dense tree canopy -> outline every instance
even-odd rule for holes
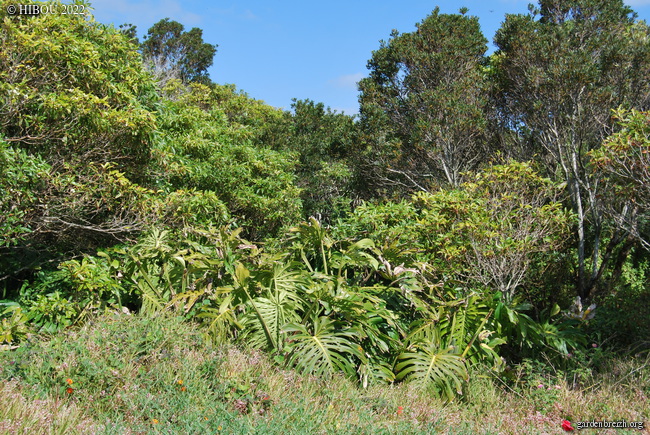
[[[498,49],[494,56],[496,81],[499,87],[499,108],[508,128],[514,130],[540,154],[550,173],[560,176],[566,184],[571,205],[577,216],[578,292],[582,297],[590,296],[607,265],[600,249],[604,228],[600,186],[587,170],[588,151],[597,148],[613,129],[611,110],[620,106],[643,109],[650,104],[650,30],[645,23],[635,21],[633,11],[620,0],[613,1],[597,0],[543,1],[527,15],[508,15],[494,38]],[[618,244],[624,235],[611,234],[609,243]]]
[[[238,98],[220,88],[171,82],[168,90],[158,90],[129,34],[75,15],[47,14],[35,17],[3,17],[0,62],[1,134],[0,163],[0,210],[7,213],[0,220],[3,229],[0,279],[7,279],[44,264],[88,252],[99,247],[133,240],[144,228],[155,223],[180,228],[238,222],[259,238],[277,231],[300,214],[299,189],[293,185],[293,166],[284,153],[255,147],[251,142],[263,130],[258,121],[227,117],[223,111]],[[199,45],[200,29],[183,34],[181,27],[177,42],[172,34],[155,49],[152,37],[148,40],[152,48],[179,61],[189,81],[203,75],[208,64],[194,61],[190,48]],[[278,111],[246,97],[238,103],[240,112],[274,116]]]
[[[332,111],[321,103],[316,103],[310,100],[294,100],[292,107],[294,112],[289,124],[288,148],[299,155],[299,163],[297,167],[298,183],[303,190],[302,194],[305,217],[317,216],[326,223],[344,215],[350,208],[354,181],[349,158],[356,139],[354,119],[350,116]]]
[[[359,83],[362,120],[373,136],[370,140],[372,157],[381,167],[375,171],[378,183],[396,183],[423,190],[437,180],[456,186],[461,182],[461,172],[475,168],[484,156],[486,117],[484,112],[486,104],[486,91],[481,67],[487,47],[487,41],[481,32],[477,18],[458,14],[440,14],[437,8],[418,25],[415,32],[400,34],[394,31],[389,42],[383,42],[368,63],[370,75]]]
[[[28,19],[4,19],[0,36],[0,117],[0,132],[8,142],[17,144],[27,149],[46,154],[53,164],[61,165],[62,161],[72,156],[77,159],[100,162],[116,161],[124,167],[141,163],[147,158],[155,123],[154,110],[157,98],[153,83],[144,69],[139,55],[122,35],[111,27],[73,15],[46,14]]]
[[[594,174],[604,186],[603,190],[607,196],[608,214],[619,226],[639,240],[646,249],[650,249],[650,114],[646,112],[638,112],[634,110],[628,113],[621,112],[617,114],[622,129],[612,136],[608,138],[601,148],[592,152],[593,161],[592,165]]]
[[[164,83],[171,78],[177,78],[186,83],[192,82],[209,83],[207,69],[212,66],[218,46],[204,42],[202,29],[194,28],[186,32],[182,24],[166,18],[156,23],[149,29],[141,46],[143,56],[146,64],[150,67],[157,78]]]
[[[145,70],[133,44],[113,28],[76,15],[48,14],[31,17],[6,17],[3,3],[0,37],[0,136],[2,140],[2,184],[10,195],[3,195],[3,210],[10,210],[15,229],[22,237],[8,242],[2,254],[3,278],[44,263],[56,258],[128,238],[145,225],[147,212],[134,197],[144,193],[126,179],[144,181],[147,176],[147,164],[156,126],[157,93],[153,82]]]

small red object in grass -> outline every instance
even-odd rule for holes
[[[572,426],[570,421],[566,420],[562,420],[561,427],[566,431],[573,431],[575,430]]]
[[[400,415],[403,413],[404,408],[402,406],[398,406],[397,410],[397,414]]]
[[[73,388],[68,387],[66,390],[67,394],[72,394],[74,390]]]

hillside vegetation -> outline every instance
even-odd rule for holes
[[[493,39],[498,49],[490,56],[476,17],[432,11],[410,34],[395,31],[370,55],[368,76],[360,81],[360,115],[351,117],[310,100],[294,100],[291,112],[273,108],[230,85],[212,83],[207,73],[218,47],[202,41],[202,32],[165,19],[153,26],[141,44],[132,25],[116,29],[82,15],[9,15],[7,0],[0,0],[0,385],[0,431],[58,433],[248,433],[422,433],[508,433],[560,431],[561,421],[611,420],[649,421],[650,368],[650,28],[619,0],[543,0],[526,15],[508,15]]]

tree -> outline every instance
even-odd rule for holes
[[[507,303],[514,301],[515,293],[525,283],[531,273],[531,265],[536,262],[541,263],[544,257],[562,247],[569,235],[568,226],[570,215],[558,200],[558,186],[550,180],[540,177],[529,164],[513,162],[503,165],[496,165],[476,174],[471,182],[464,183],[463,187],[475,197],[480,199],[481,211],[472,223],[463,229],[471,247],[466,254],[468,265],[469,277],[486,286],[500,292]]]
[[[246,231],[247,237],[258,240],[265,236],[277,234],[282,228],[299,220],[301,205],[299,197],[300,191],[294,184],[294,173],[295,163],[287,153],[252,145],[255,133],[251,128],[229,121],[218,101],[222,94],[217,86],[214,95],[210,86],[196,83],[185,85],[177,80],[171,80],[161,92],[174,97],[163,102],[158,118],[163,139],[156,144],[152,164],[159,187],[168,192],[189,191],[198,193],[203,199],[196,197],[198,203],[203,202],[205,221],[211,221],[210,212],[215,216],[225,203],[228,212]],[[253,113],[260,109],[257,101],[250,99],[241,102],[248,105]],[[182,193],[178,198],[179,207],[189,201]],[[204,201],[212,198],[217,200]]]
[[[349,210],[352,179],[352,173],[347,160],[356,136],[356,127],[353,117],[333,111],[322,103],[316,103],[310,100],[298,100],[294,99],[292,105],[294,112],[291,118],[291,125],[288,137],[290,150],[298,154],[299,162],[297,169],[299,187],[303,188],[302,197],[305,217],[318,216],[321,221],[329,222]]]
[[[136,46],[140,46],[140,44],[139,40],[137,36],[137,27],[134,25],[130,23],[124,23],[126,24],[121,24],[119,27],[119,31],[135,44]]]
[[[601,148],[592,152],[592,166],[595,176],[605,187],[605,191],[608,196],[609,214],[615,221],[617,225],[639,241],[642,246],[650,251],[650,113],[634,111],[628,112],[618,111],[617,117],[622,127],[620,131],[608,138]]]
[[[115,29],[77,15],[45,14],[28,20],[4,20],[0,24],[0,133],[8,143],[17,144],[31,152],[42,153],[54,167],[60,168],[64,161],[75,160],[101,162],[119,162],[121,169],[135,169],[148,161],[149,149],[155,125],[153,110],[158,99],[154,85],[142,67],[140,57],[131,43]]]
[[[440,14],[438,7],[418,25],[416,32],[401,34],[394,30],[388,43],[383,41],[368,63],[370,75],[359,83],[362,124],[371,142],[369,161],[375,163],[371,173],[377,184],[400,185],[409,189],[426,190],[432,181],[442,181],[456,187],[461,181],[461,172],[472,169],[482,160],[486,119],[484,110],[486,103],[485,83],[481,68],[488,42],[481,32],[477,18],[458,14]]]
[[[608,253],[625,238],[625,234],[616,231],[609,234],[609,243],[603,256],[601,246],[605,225],[600,197],[602,187],[587,171],[588,151],[597,148],[612,130],[611,109],[618,107],[646,107],[650,102],[650,46],[646,43],[650,31],[644,23],[635,21],[633,11],[620,0],[541,0],[539,8],[531,7],[530,15],[508,15],[494,38],[498,49],[494,56],[494,73],[499,87],[497,99],[500,113],[509,129],[516,132],[521,140],[540,152],[550,174],[557,176],[566,184],[570,204],[577,217],[576,231],[578,263],[577,292],[583,299],[591,297],[608,263]]]
[[[150,209],[145,204],[149,191],[134,183],[146,180],[156,122],[154,112],[158,99],[154,83],[144,69],[135,45],[113,27],[97,23],[94,19],[71,14],[43,14],[39,16],[6,18],[7,2],[1,0],[0,17],[0,188],[0,212],[6,216],[0,219],[0,284],[22,276],[31,268],[130,238],[144,225]]]
[[[207,70],[212,66],[214,56],[217,50],[217,45],[213,45],[203,41],[202,29],[194,28],[185,33],[183,25],[175,21],[166,18],[154,24],[149,30],[141,47],[144,59],[153,71],[155,76],[163,83],[172,78],[180,78],[184,83],[197,82],[206,84],[210,82]]]

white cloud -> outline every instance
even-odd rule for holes
[[[329,83],[339,88],[349,88],[356,89],[357,83],[359,81],[365,76],[361,73],[356,73],[352,74],[344,75],[340,76],[335,79],[329,81]]]

